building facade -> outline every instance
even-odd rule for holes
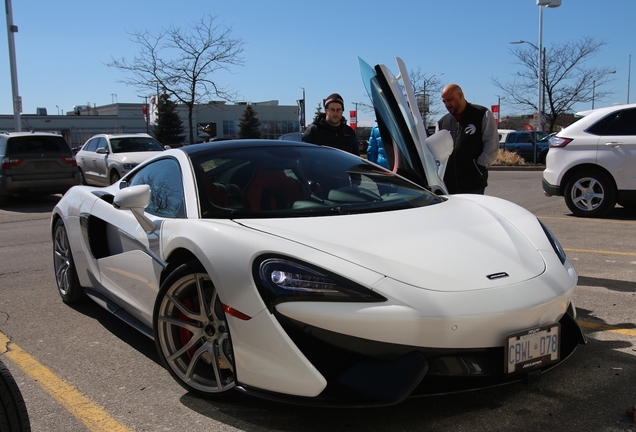
[[[68,112],[64,115],[47,115],[45,110],[39,110],[38,114],[22,114],[20,118],[22,131],[47,131],[60,133],[76,149],[95,134],[106,133],[148,133],[152,135],[152,119],[144,114],[144,103],[115,103],[113,104],[93,107],[85,106],[81,109]],[[193,114],[193,128],[197,128],[194,134],[196,142],[202,142],[214,138],[236,138],[240,121],[248,103],[229,104],[222,102],[211,102],[207,104],[196,105]],[[261,138],[274,139],[286,133],[299,131],[300,127],[297,106],[282,106],[276,101],[250,103],[260,123]],[[0,130],[11,132],[15,130],[14,115],[0,115]],[[185,131],[186,142],[189,135],[187,107],[177,104],[177,112],[182,120]]]

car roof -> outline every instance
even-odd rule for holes
[[[177,149],[182,151],[191,156],[207,152],[212,150],[217,151],[221,151],[230,149],[262,147],[317,147],[316,144],[292,141],[276,140],[268,140],[262,139],[260,140],[234,140],[220,141],[196,144],[184,146]]]
[[[2,131],[1,130],[0,135],[4,135],[9,137],[24,136],[51,136],[62,137],[62,135],[58,133],[52,132],[41,132],[37,131],[19,132],[10,132]]]
[[[582,117],[573,123],[565,128],[556,135],[561,136],[563,133],[567,134],[572,132],[586,129],[599,120],[612,113],[620,110],[636,108],[636,104],[623,104],[619,105],[614,105],[609,107],[605,107],[592,110],[577,112],[576,115]]]

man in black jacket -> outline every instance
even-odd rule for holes
[[[488,177],[488,167],[495,161],[498,151],[498,135],[496,123],[492,114],[487,108],[467,102],[460,87],[455,84],[451,84],[442,89],[442,100],[449,113],[440,119],[437,128],[449,130],[454,140],[454,149],[449,159],[444,177],[444,181],[450,194],[463,193],[469,193],[484,194]]]
[[[302,141],[315,144],[337,148],[354,154],[359,156],[359,148],[355,131],[346,124],[346,120],[343,116],[344,106],[344,102],[342,98],[339,94],[335,93],[327,97],[323,102],[325,112],[320,114],[308,128],[302,133]]]

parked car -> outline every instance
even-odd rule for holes
[[[541,131],[512,131],[507,133],[504,143],[500,142],[500,148],[517,154],[528,162],[544,164],[549,148],[549,137],[548,133]]]
[[[24,399],[19,387],[10,371],[0,359],[0,431],[5,432],[31,432],[30,420]]]
[[[65,139],[60,135],[52,133],[36,132],[0,132],[0,205],[6,205],[8,197],[30,194],[46,194],[63,193],[80,182],[77,165],[71,148]]]
[[[53,210],[51,225],[56,283],[63,302],[74,303],[87,295],[154,340],[160,359],[173,378],[189,391],[203,397],[225,397],[236,391],[276,400],[325,406],[393,405],[412,395],[446,393],[519,381],[544,372],[565,360],[585,340],[576,322],[573,298],[578,276],[553,235],[534,215],[513,203],[483,195],[447,195],[441,177],[453,144],[449,131],[440,131],[427,140],[418,111],[411,111],[398,80],[386,67],[374,69],[364,63],[360,65],[379,119],[399,154],[396,168],[410,179],[370,163],[365,158],[332,148],[281,140],[235,140],[170,149],[141,164],[117,183],[99,190],[79,185],[66,194]],[[369,234],[369,227],[382,227],[382,239]]]
[[[507,129],[498,129],[499,140],[500,146],[505,143],[508,133],[512,132],[516,132],[515,130]]]
[[[148,134],[141,133],[137,134],[99,134],[90,138],[77,153],[76,158],[82,184],[101,186],[106,186],[114,183],[140,163],[160,152],[165,150],[164,146]]]
[[[293,132],[285,134],[277,138],[278,140],[297,141],[302,141],[302,133],[300,132]]]
[[[584,217],[602,217],[615,207],[616,203],[631,209],[636,208],[636,104],[615,106],[577,113],[583,117],[554,136],[550,138],[550,147],[543,176],[543,188],[547,196],[563,196],[568,207],[574,215]]]

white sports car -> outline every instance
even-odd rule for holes
[[[298,142],[257,140],[223,141],[168,150],[145,162],[110,187],[75,186],[59,202],[51,215],[56,280],[63,300],[69,303],[89,297],[153,339],[169,373],[187,390],[204,397],[221,397],[239,391],[284,402],[324,405],[390,405],[413,395],[444,393],[508,383],[542,373],[567,358],[584,338],[577,324],[572,299],[578,276],[554,237],[531,213],[516,205],[493,197],[477,195],[447,195],[441,178],[452,143],[443,132],[426,139],[404,68],[400,60],[402,86],[383,64],[372,68],[361,61],[362,74],[377,112],[385,144],[395,156],[388,171],[357,156],[334,149]]]

